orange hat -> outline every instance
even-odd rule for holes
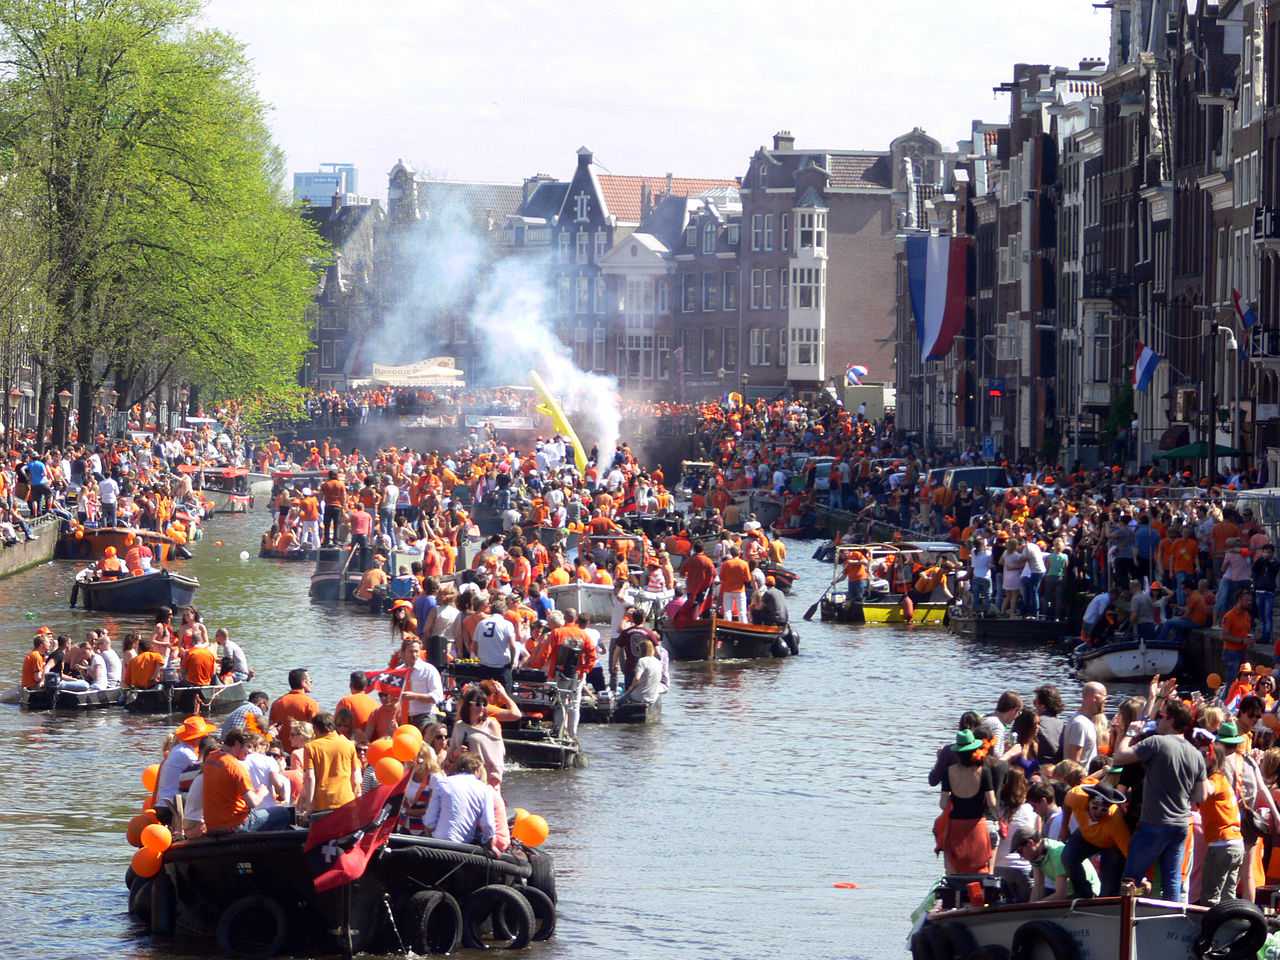
[[[218,727],[210,723],[202,716],[194,715],[186,718],[181,725],[176,728],[174,735],[179,741],[187,743],[199,740],[206,736],[217,733]]]
[[[402,608],[412,608],[412,603],[405,599],[398,599],[393,602],[390,608],[393,611]]]
[[[117,551],[115,547],[111,546],[107,546],[104,551],[104,557],[113,557],[117,555]]]

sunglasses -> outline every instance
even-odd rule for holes
[[[432,741],[442,741],[447,740],[447,736],[444,734],[437,734],[432,737]]]

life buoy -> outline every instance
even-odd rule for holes
[[[493,884],[475,890],[467,899],[464,911],[464,943],[471,949],[488,950],[492,945],[484,939],[484,925],[491,923],[495,936],[505,941],[500,946],[509,949],[522,949],[528,945],[535,931],[536,923],[532,906],[515,887]]]
[[[910,623],[914,622],[915,603],[909,595],[904,595],[900,603],[904,616],[905,622]]]
[[[245,896],[234,901],[222,911],[216,926],[216,941],[220,950],[226,955],[257,958],[272,957],[284,948],[288,933],[288,922],[284,910],[274,898],[262,896]]]
[[[428,890],[412,893],[400,911],[399,929],[413,953],[422,956],[433,954],[447,955],[456,950],[463,937],[463,913],[455,898],[447,892],[438,890]]]
[[[1043,952],[1037,952],[1036,947],[1041,944],[1048,949],[1053,960],[1080,960],[1079,946],[1072,935],[1060,925],[1045,920],[1033,920],[1022,925],[1015,932],[1012,942],[1011,956],[1012,960],[1030,960],[1034,956],[1043,956]]]
[[[1194,955],[1199,958],[1211,957],[1226,960],[1243,960],[1257,956],[1266,940],[1268,933],[1265,919],[1261,910],[1252,902],[1240,899],[1224,900],[1211,908],[1201,922],[1201,931],[1193,946]],[[1225,924],[1233,921],[1243,921],[1247,923],[1246,929],[1229,941],[1219,942],[1215,936]]]

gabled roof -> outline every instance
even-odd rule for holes
[[[523,201],[523,190],[520,184],[434,180],[418,180],[421,206],[429,213],[451,203],[460,205],[474,221],[479,222],[492,215],[498,223],[519,209]]]
[[[669,189],[666,177],[627,176],[600,173],[598,178],[606,208],[620,222],[639,223],[642,217],[641,200],[643,187],[647,184],[652,198],[667,193],[683,197],[695,197],[707,191],[729,188],[737,189],[737,181],[732,179],[709,179],[672,177]]]
[[[892,173],[889,153],[885,151],[841,150],[763,150],[756,155],[762,156],[768,163],[768,188],[794,188],[797,173],[812,167],[819,168],[830,175],[829,188],[840,190],[863,190],[884,191],[892,188]],[[749,189],[758,185],[757,170],[749,171],[745,184]]]
[[[570,185],[566,182],[554,181],[546,181],[539,184],[527,202],[523,204],[519,211],[521,216],[532,219],[540,219],[548,221],[559,214]]]

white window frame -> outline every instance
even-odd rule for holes
[[[722,310],[729,311],[737,309],[738,270],[729,270],[722,273],[722,289],[721,300]]]
[[[719,277],[715,272],[703,271],[701,279],[702,309],[705,313],[719,309],[718,295],[719,291]]]
[[[665,314],[669,312],[669,280],[664,277],[656,280],[656,291],[657,313]]]
[[[752,242],[751,247],[752,251],[758,252],[762,250],[763,240],[763,214],[752,214]]]
[[[606,329],[602,326],[596,326],[593,333],[593,351],[592,366],[594,371],[605,371],[607,367],[607,342],[608,334]]]
[[[579,229],[576,234],[576,262],[579,264],[585,264],[589,263],[590,248],[590,233],[585,229]]]
[[[764,214],[764,251],[772,251],[774,248],[774,219],[772,214]]]
[[[714,254],[716,250],[716,223],[709,219],[702,227],[703,234],[702,251],[705,254]]]
[[[751,286],[750,305],[751,309],[756,310],[761,309],[761,297],[763,282],[763,270],[756,268],[751,271]]]
[[[582,275],[577,278],[577,288],[575,312],[580,315],[584,315],[590,313],[591,301],[591,278],[585,275]]]
[[[763,272],[763,290],[762,309],[768,310],[773,308],[773,286],[775,270],[766,268]]]
[[[595,289],[594,312],[597,314],[604,314],[607,309],[607,289],[606,278],[598,275],[595,279]]]
[[[571,245],[570,232],[566,229],[559,230],[559,257],[562,262],[569,262],[571,254]]]
[[[780,249],[784,252],[790,253],[790,215],[784,212],[780,216],[780,236],[781,242]]]
[[[600,262],[607,252],[608,238],[607,231],[602,228],[596,231],[594,237],[594,250],[595,262]]]
[[[683,313],[692,313],[698,309],[699,293],[699,279],[698,274],[690,272],[681,274],[681,309]]]

